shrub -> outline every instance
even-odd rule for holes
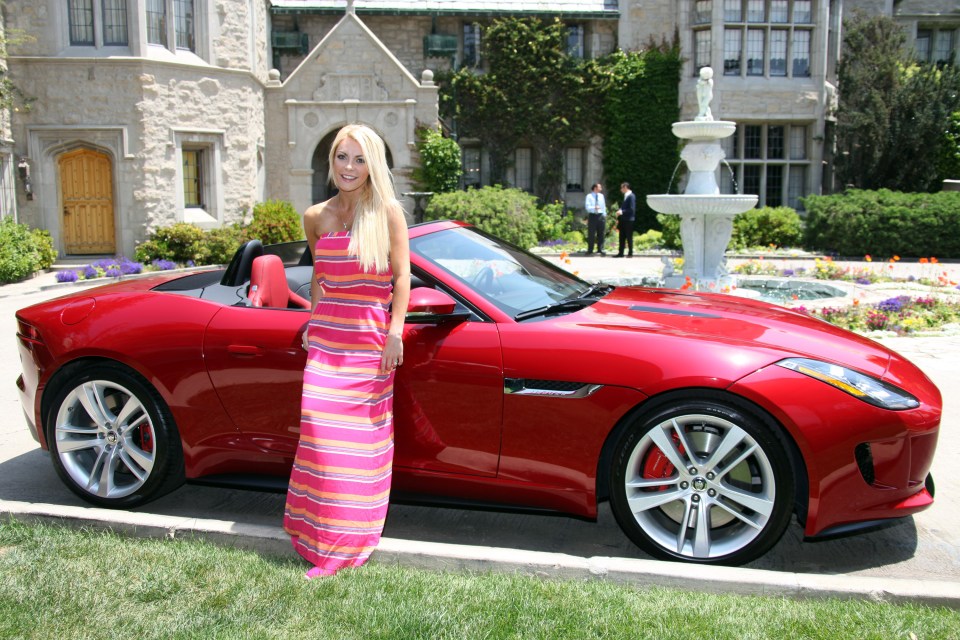
[[[438,193],[452,192],[458,188],[462,171],[460,147],[455,140],[443,136],[439,128],[421,127],[417,131],[417,140],[416,145],[420,158],[420,166],[414,169],[412,176],[414,180],[422,190]]]
[[[53,265],[56,260],[58,253],[53,244],[53,240],[50,232],[45,229],[33,229],[31,233],[37,256],[37,260],[34,266],[34,270],[46,269]]]
[[[244,235],[246,239],[259,239],[265,244],[272,244],[299,240],[304,238],[301,217],[290,202],[279,200],[269,200],[255,205],[253,211],[253,218],[250,224],[244,228]]]
[[[766,207],[757,209],[752,209],[735,217],[733,232],[729,249],[742,249],[773,246],[786,247],[795,247],[801,244],[803,236],[801,219],[795,210],[789,207]]]
[[[203,251],[204,231],[196,225],[185,223],[177,223],[170,226],[158,228],[149,239],[136,247],[135,254],[137,261],[147,263],[157,260],[167,260],[183,263],[190,261],[196,262]]]
[[[27,277],[37,270],[47,268],[54,262],[56,255],[49,233],[45,231],[31,230],[27,225],[16,223],[11,216],[0,218],[0,283],[13,282]]]
[[[209,230],[204,237],[203,250],[196,263],[200,265],[219,264],[228,264],[236,251],[244,242],[244,230],[238,225],[230,225]]]
[[[570,226],[570,221],[574,215],[566,216],[564,209],[564,203],[557,201],[536,210],[534,216],[537,228],[537,238],[540,242],[562,238],[564,234],[572,230]]]
[[[453,219],[466,221],[487,232],[502,238],[523,248],[529,248],[537,244],[537,209],[535,197],[519,189],[505,189],[498,185],[475,189],[438,194],[432,197],[426,207],[423,220]]]
[[[960,192],[918,193],[902,193],[883,189],[875,191],[849,190],[845,193],[826,196],[809,196],[803,200],[807,213],[805,236],[805,248],[830,252],[844,256],[861,256],[867,254],[878,256],[898,255],[908,257],[935,256],[939,258],[960,258]]]

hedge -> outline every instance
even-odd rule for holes
[[[960,258],[960,192],[918,193],[905,193],[886,190],[869,191],[861,190],[850,190],[844,193],[826,196],[809,196],[802,200],[807,212],[804,247],[808,249],[823,251],[842,256],[856,257],[866,255],[882,256]]]

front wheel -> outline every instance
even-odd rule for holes
[[[69,488],[87,501],[104,507],[127,508],[147,502],[179,486],[184,479],[182,447],[177,430],[166,406],[156,391],[138,375],[118,365],[105,363],[88,366],[73,375],[58,389],[48,419],[48,441],[56,471]]]
[[[766,423],[732,404],[717,401],[687,400],[667,405],[641,418],[624,434],[615,451],[611,479],[611,507],[621,527],[636,544],[655,557],[704,564],[742,564],[762,555],[779,540],[791,517],[794,487],[791,465],[782,441]]]

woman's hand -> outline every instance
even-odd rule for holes
[[[306,328],[302,334],[302,347],[305,351],[309,351],[309,347],[308,330],[307,332]]]
[[[380,368],[384,371],[391,371],[402,365],[403,361],[403,343],[400,335],[391,333],[388,336],[382,355]]]

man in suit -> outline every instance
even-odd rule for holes
[[[621,192],[624,196],[621,207],[617,212],[618,218],[619,240],[619,253],[614,257],[624,257],[624,253],[625,247],[628,247],[628,257],[633,257],[633,229],[636,212],[636,198],[630,187],[629,183],[623,182],[620,187]]]
[[[593,254],[595,242],[601,255],[606,255],[604,249],[607,213],[601,183],[597,183],[592,186],[591,192],[586,195],[585,206],[588,216],[588,246],[587,255]]]

